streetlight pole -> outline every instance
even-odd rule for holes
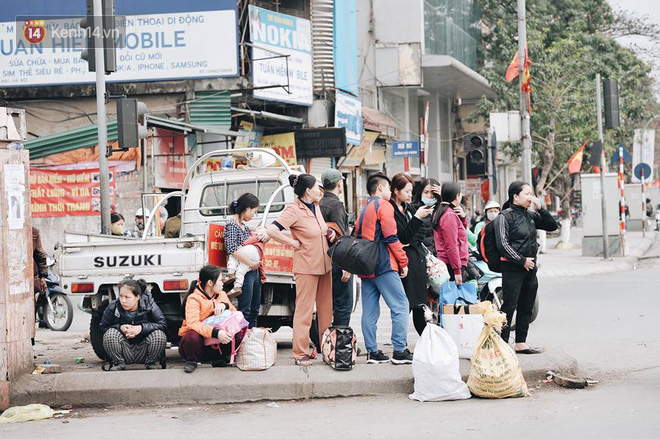
[[[526,0],[517,0],[518,16],[518,39],[519,71],[520,99],[519,103],[521,118],[521,142],[523,165],[523,174],[522,179],[531,185],[532,182],[531,147],[531,139],[530,116],[528,110],[528,93],[524,91],[524,73],[527,43],[526,30]]]
[[[599,140],[600,140],[602,146],[600,164],[600,190],[602,213],[603,252],[603,257],[605,260],[609,259],[609,238],[607,220],[607,211],[605,193],[605,178],[604,174],[605,166],[605,155],[604,140],[602,120],[602,113],[601,78],[600,74],[596,75],[597,120]]]

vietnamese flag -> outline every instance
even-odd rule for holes
[[[588,139],[584,143],[571,157],[568,161],[567,166],[568,166],[569,174],[573,174],[580,173],[581,168],[583,159],[584,149],[589,141]]]
[[[527,45],[525,51],[525,64],[523,72],[523,78],[522,91],[527,93],[531,93],[531,75],[529,69],[532,63],[530,59],[529,60]],[[519,51],[517,51],[512,61],[508,67],[505,78],[508,83],[512,81],[519,76],[520,65],[519,64]]]

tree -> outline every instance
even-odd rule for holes
[[[605,138],[606,151],[614,148],[619,141],[631,143],[634,129],[650,117],[659,106],[653,95],[653,82],[649,75],[650,67],[636,57],[634,53],[618,44],[615,35],[644,32],[647,36],[658,37],[660,32],[657,26],[641,27],[639,21],[623,19],[615,15],[606,0],[527,0],[527,30],[532,82],[532,131],[533,159],[542,169],[536,193],[546,190],[563,198],[562,205],[564,211],[570,215],[573,198],[570,193],[573,186],[571,177],[564,166],[569,158],[586,139],[597,139],[595,80],[597,72],[603,77],[617,79],[619,83],[622,127],[618,130],[607,132]],[[481,72],[490,82],[498,97],[494,102],[481,101],[479,115],[486,116],[492,110],[504,111],[518,108],[519,90],[518,80],[508,84],[503,76],[517,49],[517,0],[481,0],[484,26],[482,56],[485,62]],[[519,144],[510,144],[507,149],[515,156],[520,154]]]

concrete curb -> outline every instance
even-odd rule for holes
[[[360,364],[351,372],[338,372],[318,361],[315,366],[308,368],[281,365],[261,372],[242,372],[236,368],[216,369],[204,366],[191,374],[185,374],[180,368],[154,371],[136,370],[109,373],[105,372],[67,373],[55,375],[25,375],[12,385],[10,399],[11,405],[22,405],[36,403],[58,406],[71,405],[75,407],[124,404],[149,406],[156,405],[206,403],[236,403],[266,400],[284,400],[412,393],[413,385],[411,366],[375,365]],[[559,351],[547,351],[542,354],[519,357],[525,378],[529,384],[544,378],[548,370],[573,374],[577,372],[578,366],[575,359]],[[461,360],[460,368],[463,379],[467,380],[470,367],[470,360]]]

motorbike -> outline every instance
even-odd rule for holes
[[[499,311],[503,301],[502,274],[491,271],[485,261],[477,259],[474,255],[471,255],[471,261],[479,270],[481,275],[477,279],[477,293],[480,301],[491,301]],[[539,300],[537,295],[534,305],[531,318],[530,323],[534,322],[538,315],[539,309]],[[516,317],[514,312],[513,320],[510,324],[513,331],[515,328],[515,321]]]
[[[47,328],[54,331],[67,331],[71,325],[74,313],[72,304],[68,296],[61,287],[59,276],[55,274],[52,268],[56,261],[54,258],[48,257],[47,261],[48,269],[48,274],[46,280],[47,287],[45,291],[36,294],[36,307],[37,319],[40,328]]]

